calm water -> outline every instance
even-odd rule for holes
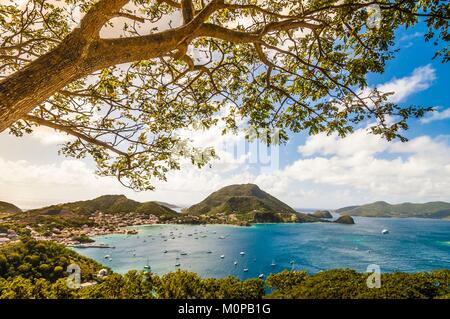
[[[240,227],[220,225],[195,226],[181,225],[154,225],[134,227],[139,230],[139,235],[111,235],[95,237],[96,241],[113,245],[116,249],[75,249],[79,253],[92,258],[108,266],[117,272],[124,273],[132,269],[142,270],[148,262],[153,272],[160,274],[176,270],[178,268],[196,272],[204,277],[220,277],[234,275],[243,279],[281,271],[285,269],[305,269],[312,273],[331,268],[350,268],[364,272],[369,264],[378,264],[384,272],[397,271],[412,272],[446,268],[450,269],[450,221],[423,219],[367,218],[355,218],[356,225],[346,225],[322,223],[306,224],[265,224],[248,227]],[[381,229],[388,228],[391,234],[381,235]],[[111,255],[111,260],[105,259],[105,255]],[[170,237],[172,231],[175,239]],[[240,256],[242,250],[246,255]],[[180,262],[180,267],[174,265]],[[243,272],[244,267],[249,272]]]

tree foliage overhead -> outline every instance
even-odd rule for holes
[[[254,127],[258,135],[275,129],[279,134],[278,142],[286,142],[289,132],[334,133],[345,136],[359,123],[371,121],[370,131],[388,139],[401,138],[400,131],[407,128],[407,118],[422,116],[427,109],[415,107],[401,107],[388,101],[389,95],[367,87],[366,76],[369,72],[383,72],[386,61],[394,57],[393,45],[395,30],[401,26],[411,27],[423,20],[429,27],[425,39],[436,43],[436,57],[447,63],[450,58],[448,42],[449,2],[436,0],[265,0],[42,0],[7,0],[0,4],[0,132],[8,128],[17,136],[29,133],[37,126],[46,126],[69,134],[73,139],[62,147],[61,154],[80,158],[90,154],[96,161],[99,175],[115,176],[125,185],[138,190],[152,189],[152,179],[164,179],[168,170],[180,168],[180,159],[187,158],[200,167],[216,156],[213,150],[195,148],[178,134],[183,128],[204,129],[216,125],[219,120],[225,124],[224,132]]]

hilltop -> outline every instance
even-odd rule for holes
[[[13,214],[22,212],[22,210],[13,204],[6,202],[0,201],[0,216],[4,214]]]
[[[450,217],[450,203],[444,202],[431,202],[420,204],[413,203],[391,204],[383,201],[374,202],[374,203],[358,206],[353,206],[342,208],[337,210],[338,213],[354,216],[377,217],[400,217],[405,218],[410,217],[444,219]]]
[[[90,216],[97,212],[112,214],[141,213],[146,213],[158,216],[165,216],[170,217],[175,216],[178,214],[167,207],[156,202],[146,202],[142,203],[129,199],[123,195],[105,195],[91,200],[81,201],[59,204],[29,211],[20,215],[33,216],[68,216],[76,213],[79,216]]]
[[[229,185],[213,193],[199,203],[194,205],[183,211],[183,215],[197,216],[200,220],[210,223],[223,223],[242,224],[255,223],[278,222],[314,222],[321,221],[321,219],[311,215],[297,213],[294,209],[271,195],[260,189],[257,185],[252,184]]]

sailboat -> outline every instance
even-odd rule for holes
[[[151,269],[151,268],[149,264],[149,258],[147,258],[147,263],[144,267],[144,269],[150,271]]]
[[[272,267],[276,266],[276,264],[274,260],[273,259],[271,265]]]

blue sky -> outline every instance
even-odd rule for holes
[[[396,54],[394,59],[387,62],[384,74],[372,73],[367,76],[368,85],[372,87],[390,81],[395,78],[400,78],[408,76],[415,69],[424,66],[429,65],[435,70],[436,78],[431,84],[429,88],[410,95],[403,101],[399,104],[404,106],[415,105],[429,107],[437,107],[441,110],[450,109],[450,65],[441,63],[439,58],[433,59],[436,49],[432,42],[427,42],[423,39],[427,29],[426,24],[421,24],[409,29],[401,28],[396,32],[396,46],[399,50]],[[414,119],[409,121],[410,129],[402,133],[409,139],[419,136],[426,135],[433,137],[450,134],[450,116],[446,119],[423,124],[420,120]],[[308,136],[306,133],[291,135],[289,144],[282,148],[282,165],[288,165],[295,161],[298,157],[296,150],[298,146],[304,143]]]
[[[363,126],[345,139],[321,135],[310,137],[305,134],[292,135],[288,144],[280,148],[275,168],[268,171],[248,160],[252,154],[246,153],[235,155],[222,145],[245,145],[242,135],[224,137],[220,135],[221,128],[208,132],[192,133],[192,138],[201,146],[215,146],[221,159],[215,162],[212,167],[201,170],[184,163],[181,171],[171,173],[167,182],[156,182],[156,191],[136,193],[124,188],[112,178],[99,178],[94,175],[95,168],[92,161],[68,159],[57,155],[58,145],[67,140],[65,136],[46,129],[39,129],[34,133],[19,140],[5,133],[0,134],[0,200],[12,202],[24,208],[32,208],[54,203],[86,199],[105,194],[124,194],[139,201],[158,200],[184,205],[195,203],[220,187],[230,184],[252,182],[294,207],[331,208],[383,200],[395,203],[408,201],[421,202],[436,200],[450,201],[450,87],[450,64],[442,64],[440,60],[432,60],[436,47],[424,41],[425,25],[420,25],[410,30],[398,29],[396,45],[400,50],[395,59],[388,62],[384,74],[368,74],[368,82],[371,87],[395,88],[399,104],[406,106],[411,105],[433,106],[439,109],[432,119],[410,121],[410,130],[403,134],[411,140],[407,144],[396,141],[390,143],[367,133]]]

